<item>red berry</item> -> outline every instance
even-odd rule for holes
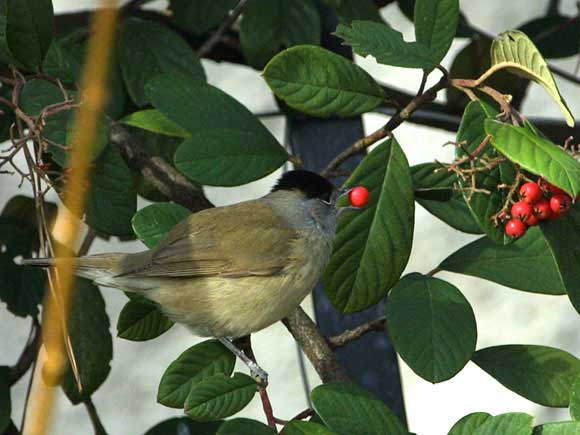
[[[540,220],[548,219],[552,213],[549,200],[545,198],[543,198],[536,202],[533,207],[535,216]]]
[[[539,185],[535,183],[531,182],[527,182],[520,187],[519,193],[522,200],[528,203],[532,204],[541,199],[543,194],[541,189]]]
[[[535,226],[539,224],[539,220],[537,216],[534,214],[533,214],[527,219],[526,224],[529,226]]]
[[[357,186],[350,190],[349,195],[349,200],[352,206],[357,207],[361,207],[367,204],[370,195],[368,189],[362,186]]]
[[[541,177],[539,180],[538,178],[538,183],[541,188],[547,192],[551,193],[553,195],[561,194],[565,194],[565,191],[564,191],[560,188],[550,183]]]
[[[572,204],[572,200],[570,196],[566,194],[555,194],[550,200],[550,207],[552,212],[560,214],[565,213],[570,210]]]
[[[527,221],[529,217],[533,215],[533,209],[532,205],[527,202],[523,201],[519,201],[512,205],[511,212],[512,218],[518,219],[523,222]]]
[[[513,218],[506,223],[505,230],[506,234],[514,238],[518,238],[524,235],[527,230],[527,225],[523,222],[521,220]]]

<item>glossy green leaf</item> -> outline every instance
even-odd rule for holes
[[[178,27],[189,33],[196,35],[202,35],[215,27],[217,27],[228,14],[228,12],[236,6],[239,0],[169,0],[169,8],[172,12],[171,19]]]
[[[176,417],[164,421],[158,424],[147,431],[144,435],[215,435],[218,430],[222,425],[222,421],[210,422],[194,422],[190,419],[185,417]]]
[[[541,54],[533,43],[523,32],[516,30],[512,30],[500,34],[494,41],[491,48],[492,70],[489,72],[505,68],[512,73],[530,79],[543,86],[549,94],[557,103],[565,116],[567,124],[571,127],[574,126],[574,118],[564,99],[560,93],[554,78]]]
[[[263,74],[268,84],[278,98],[282,99],[292,108],[313,116],[328,116],[351,117],[370,111],[382,103],[384,99],[384,93],[382,89],[367,72],[347,59],[323,48],[315,46],[297,46],[286,50],[274,57],[267,65]]]
[[[18,257],[29,258],[39,251],[38,229],[37,225],[35,200],[31,197],[18,195],[11,198],[5,205],[0,216],[0,268],[0,300],[4,302],[10,312],[18,316],[25,317],[29,315],[36,316],[39,312],[38,307],[42,300],[46,283],[46,272],[38,268],[16,265],[14,259]],[[57,207],[55,203],[46,202],[46,215],[49,222],[56,216]]]
[[[458,289],[449,283],[440,279],[414,273],[404,277],[393,288],[389,294],[386,310],[388,330],[396,350],[413,371],[428,381],[436,383],[448,380],[460,371],[472,357],[477,342],[477,328],[474,313],[468,301]]]
[[[528,228],[525,236],[506,246],[499,246],[486,237],[477,240],[463,247],[445,259],[439,266],[443,270],[475,276],[492,281],[505,286],[529,292],[558,295],[565,294],[566,290],[565,284],[562,279],[556,259],[540,229],[536,227]]]
[[[205,84],[205,74],[198,57],[192,50],[185,40],[166,26],[150,21],[134,18],[124,20],[119,43],[119,56],[122,73],[129,94],[135,103],[140,107],[144,106],[150,101],[145,91],[145,85],[149,80],[162,73],[180,74],[188,77],[190,80]]]
[[[355,384],[344,382],[333,382],[318,386],[312,391],[311,396],[314,408],[326,426],[340,435],[360,434],[371,435],[404,435],[408,433],[395,415],[383,402]]]
[[[495,416],[488,419],[475,430],[471,435],[531,435],[532,433],[533,417],[524,413],[508,413]]]
[[[519,30],[528,36],[534,43],[538,49],[545,58],[563,58],[575,55],[580,52],[580,30],[578,21],[572,16],[552,15],[547,15],[530,20],[521,26]]]
[[[4,366],[0,366],[0,433],[4,433],[4,431],[10,423],[11,417],[11,402],[10,381],[9,377],[10,371],[10,367]]]
[[[430,49],[431,54],[436,62],[440,62],[448,51],[452,41],[455,36],[459,19],[459,0],[415,0],[414,14],[415,32],[417,42],[422,44]]]
[[[272,435],[276,433],[272,428],[260,422],[245,418],[238,418],[225,421],[215,435]]]
[[[292,421],[285,425],[282,431],[282,435],[335,435],[336,433],[331,431],[325,427],[317,423],[312,422],[295,420],[296,421]]]
[[[534,428],[533,435],[580,435],[580,422],[575,422],[570,421],[566,422],[549,423],[543,424]]]
[[[474,362],[489,374],[509,389],[533,402],[546,406],[557,407],[567,407],[570,399],[570,390],[573,382],[580,373],[580,360],[567,352],[559,349],[544,346],[528,345],[502,345],[483,349],[476,352],[473,358]]]
[[[235,364],[235,356],[227,349],[217,341],[206,341],[191,347],[180,355],[176,360],[171,363],[165,372],[160,382],[157,398],[158,402],[168,407],[183,408],[186,399],[193,385],[199,383],[204,379],[217,374],[231,375]]]
[[[560,147],[549,141],[535,134],[527,128],[510,125],[487,119],[485,123],[485,131],[492,136],[492,145],[509,159],[531,172],[540,176],[569,193],[572,197],[576,197],[580,192],[580,163]]]
[[[120,122],[134,127],[169,136],[185,138],[189,137],[190,133],[169,119],[159,111],[154,109],[148,109],[137,112],[134,112],[122,119]]]
[[[131,300],[125,304],[120,314],[117,326],[117,336],[132,341],[144,341],[156,338],[171,328],[175,323],[163,315],[157,306],[151,303],[135,300]]]
[[[131,173],[116,146],[108,146],[95,163],[91,176],[91,184],[87,193],[86,212],[86,223],[96,230],[108,234],[121,236],[132,235],[131,220],[136,210],[136,192]]]
[[[233,377],[227,377],[222,374],[218,374],[205,378],[200,382],[193,385],[185,402],[185,413],[191,418],[196,421],[209,421],[227,417],[236,413],[245,407],[253,398],[257,390],[256,382],[250,377],[241,373],[235,373]]]
[[[60,80],[64,83],[74,83],[80,81],[81,65],[77,59],[63,44],[58,41],[53,41],[47,53],[42,66],[43,72]]]
[[[356,53],[362,56],[372,55],[380,63],[388,65],[411,68],[434,69],[437,65],[438,61],[427,46],[417,42],[406,42],[401,33],[393,29],[387,24],[365,21],[352,21],[350,27],[342,24],[338,26],[335,34],[345,40],[346,44],[350,45]]]
[[[307,44],[320,45],[321,27],[320,18],[316,4],[313,0],[249,0],[245,9],[240,27],[240,42],[243,53],[249,64],[257,69],[262,69],[273,56],[283,49],[294,45]]]
[[[234,99],[217,88],[207,85],[200,85],[184,77],[169,75],[162,75],[149,82],[147,88],[148,95],[154,106],[170,119],[193,134],[178,149],[174,158],[175,166],[189,178],[204,185],[215,185],[230,186],[242,184],[264,177],[282,165],[289,158],[286,152],[272,135],[250,111]]]
[[[465,416],[455,423],[447,435],[473,435],[476,429],[488,420],[492,418],[491,414],[480,412],[476,412]]]
[[[53,33],[53,8],[51,0],[1,0],[0,5],[0,59],[6,64],[12,63],[30,70],[36,69],[42,62],[51,44]]]
[[[138,238],[148,247],[151,248],[158,244],[175,225],[190,216],[191,212],[184,207],[173,203],[158,203],[147,206],[140,210],[133,216],[132,223],[133,229]]]
[[[541,225],[541,230],[547,240],[549,248],[559,266],[560,278],[564,284],[567,293],[575,309],[580,313],[580,233],[578,230],[580,227],[580,207],[577,202],[573,209],[565,216],[555,221],[548,222]]]
[[[570,402],[569,406],[572,419],[580,422],[580,376],[578,376],[572,385],[570,392]]]
[[[353,312],[362,310],[376,303],[386,296],[387,292],[398,280],[408,261],[412,245],[414,225],[414,208],[412,179],[406,156],[394,138],[383,142],[369,154],[365,158],[345,183],[345,187],[361,185],[370,190],[370,201],[363,210],[345,213],[339,223],[332,256],[324,275],[325,290],[335,307],[344,312]]]
[[[73,404],[77,404],[91,396],[101,385],[107,377],[111,369],[110,364],[112,357],[112,339],[109,329],[109,320],[105,307],[105,302],[98,288],[87,280],[77,278],[68,327],[72,345],[74,350],[82,387],[82,394],[78,391],[72,371],[68,368],[63,378],[62,387],[67,396]]]
[[[72,130],[75,120],[75,108],[70,108],[44,117],[45,121],[42,128],[42,136],[48,140],[47,151],[52,154],[52,158],[60,167],[65,167],[69,164],[67,150],[72,144]],[[34,79],[25,83],[22,89],[20,104],[23,111],[33,117],[38,117],[47,106],[65,102],[65,97],[59,88],[53,83],[40,79]],[[103,118],[99,123],[96,139],[92,146],[92,158],[96,160],[108,143],[110,134],[110,124]],[[78,97],[76,92],[68,91],[69,100],[76,100]]]
[[[424,163],[411,167],[413,181],[415,200],[430,213],[452,227],[460,231],[472,234],[481,234],[482,230],[474,219],[463,197],[463,193],[453,190],[458,183],[457,177],[454,173],[444,170],[439,163]]]
[[[515,177],[515,171],[513,165],[509,162],[504,162],[493,169],[475,174],[476,188],[489,190],[490,194],[479,192],[471,192],[467,190],[463,192],[464,198],[474,218],[481,228],[494,243],[505,244],[511,243],[512,239],[506,235],[503,228],[495,225],[491,217],[500,211],[504,204],[508,194],[507,189],[498,189],[497,185],[504,184],[511,185]],[[462,142],[468,151],[472,152],[484,141],[486,134],[483,123],[488,119],[493,118],[497,115],[497,111],[482,101],[474,101],[468,105],[463,115],[460,127],[457,136],[457,142]],[[490,158],[495,158],[500,155],[488,144],[479,157]],[[464,180],[460,178],[458,180],[461,187],[467,188],[471,187],[471,180]],[[462,158],[465,154],[462,149],[457,147],[457,156]],[[466,162],[461,168],[468,168],[470,163]]]
[[[334,9],[339,19],[340,23],[349,24],[353,21],[360,20],[383,22],[380,14],[379,7],[373,0],[323,0]]]

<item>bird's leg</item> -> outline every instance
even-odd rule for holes
[[[231,339],[224,337],[217,337],[218,340],[235,355],[243,361],[250,370],[252,377],[256,379],[257,383],[264,387],[268,386],[268,373],[261,368],[258,364],[249,357],[248,357],[244,351],[240,349],[233,343]]]

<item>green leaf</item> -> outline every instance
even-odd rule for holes
[[[183,143],[176,152],[174,159],[177,168],[189,178],[204,185],[230,186],[242,184],[264,177],[282,165],[289,158],[286,152],[272,135],[250,111],[234,99],[217,88],[207,85],[201,85],[184,77],[166,74],[148,82],[147,93],[154,106],[170,119],[190,132],[192,136]]]
[[[333,254],[324,275],[325,289],[334,306],[343,312],[353,312],[362,310],[376,303],[386,296],[387,292],[399,279],[409,259],[413,239],[414,219],[414,206],[411,175],[405,155],[396,140],[392,138],[383,142],[367,155],[345,184],[345,188],[360,185],[370,189],[370,201],[363,210],[347,213],[340,220],[334,242]]]
[[[283,427],[282,434],[285,435],[333,435],[336,433],[331,431],[325,427],[319,424],[311,422],[295,420],[290,422]]]
[[[169,8],[172,12],[171,17],[172,21],[178,27],[189,33],[196,35],[202,35],[215,27],[217,27],[228,14],[228,12],[236,6],[239,0],[169,0]]]
[[[108,234],[121,236],[132,235],[131,220],[136,210],[136,192],[131,173],[116,146],[108,146],[95,163],[91,176],[91,184],[87,193],[86,214],[86,223],[96,230]]]
[[[67,109],[45,117],[45,121],[42,130],[42,136],[49,141],[47,148],[53,159],[59,166],[64,167],[68,166],[68,149],[72,144],[72,130],[75,120],[75,109],[71,107]],[[34,79],[25,83],[22,90],[20,104],[24,112],[33,117],[38,117],[47,106],[65,102],[65,97],[57,86],[50,82],[40,79]],[[96,160],[108,143],[110,134],[110,126],[103,116],[99,123],[97,137],[92,147],[92,158]],[[71,101],[79,99],[76,92],[69,91],[68,96]]]
[[[156,338],[171,328],[175,323],[163,315],[157,306],[151,303],[134,300],[130,300],[123,308],[119,316],[117,327],[117,336],[132,341],[144,341]]]
[[[242,51],[249,64],[256,69],[262,69],[273,56],[283,49],[294,45],[307,44],[320,45],[321,29],[320,17],[315,2],[311,0],[294,1],[290,0],[249,0],[245,9],[240,27],[240,40]]]
[[[69,367],[63,376],[62,387],[67,396],[73,404],[77,404],[91,396],[101,385],[107,377],[111,369],[110,364],[112,357],[112,339],[109,329],[109,319],[105,309],[105,303],[99,289],[89,281],[84,279],[77,279],[73,299],[68,328],[77,364],[83,391],[79,393],[72,371]]]
[[[465,200],[474,218],[481,228],[494,243],[507,244],[513,241],[505,232],[503,228],[495,225],[491,218],[502,208],[508,194],[507,189],[498,189],[498,185],[502,184],[511,185],[515,177],[515,171],[513,166],[509,161],[500,164],[493,169],[476,174],[475,179],[477,188],[488,190],[491,194],[480,192],[471,192],[467,190],[463,192]],[[474,101],[468,105],[463,115],[460,127],[457,136],[457,142],[464,143],[464,147],[471,153],[484,141],[486,135],[483,124],[488,119],[495,118],[497,111],[482,101]],[[488,145],[479,156],[488,159],[499,157],[498,152]],[[461,187],[466,188],[470,187],[471,180],[463,180],[460,176],[458,180]],[[457,148],[457,156],[462,158],[465,154],[461,148]],[[461,168],[468,168],[470,163],[466,162]]]
[[[545,58],[563,58],[572,56],[580,52],[580,42],[578,21],[574,22],[575,17],[558,15],[548,15],[541,17],[535,18],[522,25],[519,30],[528,36],[534,43]]]
[[[475,430],[472,435],[531,435],[532,433],[533,417],[524,413],[507,413],[505,414],[501,414],[488,419]]]
[[[472,435],[478,427],[488,420],[492,418],[491,414],[480,412],[476,412],[465,416],[455,423],[447,435]]]
[[[569,406],[570,410],[570,414],[573,420],[580,421],[580,376],[578,376],[572,385],[570,392],[570,402]]]
[[[6,366],[0,366],[0,433],[4,433],[4,431],[10,423],[11,419],[11,403],[10,380],[10,367]]]
[[[543,424],[534,428],[533,435],[580,435],[580,422],[576,422],[568,421],[570,422],[565,422],[549,423]]]
[[[477,339],[477,328],[474,313],[468,301],[458,289],[449,283],[440,279],[412,273],[399,281],[390,292],[386,306],[386,311],[388,330],[396,350],[413,371],[428,381],[436,383],[448,380],[460,371],[469,361],[474,353]]]
[[[190,216],[191,212],[184,207],[177,204],[169,203],[159,203],[150,205],[140,210],[133,216],[132,223],[133,229],[138,238],[149,248],[151,248],[158,244],[175,225]]]
[[[79,81],[81,73],[81,64],[73,54],[59,41],[53,41],[47,53],[42,66],[43,72],[60,80],[64,83],[69,83],[71,84]]]
[[[580,313],[580,263],[578,259],[580,258],[580,234],[578,230],[580,227],[580,207],[577,203],[571,211],[564,217],[556,221],[552,221],[541,225],[541,230],[547,241],[551,252],[559,266],[559,275],[560,279],[564,284],[567,293],[575,309]]]
[[[257,389],[255,381],[250,377],[241,373],[235,373],[233,377],[229,378],[220,373],[204,379],[200,382],[193,385],[185,402],[185,413],[194,420],[199,421],[207,421],[219,419],[235,414],[246,406],[251,401],[255,394]]]
[[[147,431],[144,435],[215,435],[218,430],[222,425],[222,421],[205,423],[199,422],[194,422],[190,419],[185,417],[176,417],[164,421],[158,424]]]
[[[411,167],[414,188],[415,200],[430,213],[457,230],[472,234],[481,234],[482,230],[474,219],[463,197],[462,193],[454,190],[454,186],[458,183],[457,177],[454,173],[444,170],[439,163],[424,163]]]
[[[0,4],[0,59],[5,63],[14,63],[18,66],[22,65],[25,69],[32,70],[40,66],[51,44],[53,33],[53,9],[51,0],[3,0]]]
[[[274,57],[267,65],[263,74],[268,84],[278,98],[282,99],[292,108],[313,116],[328,116],[351,117],[370,111],[382,103],[384,99],[384,94],[382,89],[367,72],[345,58],[323,48],[315,46],[297,46],[286,50]]]
[[[573,127],[575,122],[572,114],[560,92],[547,64],[534,44],[523,32],[516,30],[511,30],[501,34],[496,38],[492,44],[491,50],[492,68],[489,73],[505,68],[511,73],[530,79],[543,86],[551,97],[557,102],[565,116],[568,126]]]
[[[492,136],[492,145],[509,159],[531,172],[540,176],[569,193],[572,197],[576,197],[580,192],[580,163],[560,147],[549,141],[535,134],[525,127],[520,127],[501,123],[496,121],[486,120],[485,129],[488,134]]]
[[[476,352],[473,358],[474,362],[489,374],[509,389],[533,402],[546,406],[557,407],[567,407],[569,403],[571,385],[580,372],[580,361],[572,355],[562,350],[545,346],[527,345],[502,345],[483,349]]]
[[[119,56],[122,73],[129,94],[137,106],[142,107],[150,101],[145,91],[145,85],[149,80],[162,73],[180,74],[186,76],[191,80],[201,83],[205,83],[205,74],[198,57],[192,50],[185,40],[167,27],[157,23],[134,18],[125,19],[119,43]]]
[[[217,341],[206,341],[191,347],[180,355],[176,360],[171,363],[163,375],[159,386],[157,398],[158,402],[168,407],[183,408],[186,399],[193,385],[199,383],[203,380],[216,374],[231,375],[235,364],[235,356],[227,349]]]
[[[357,20],[383,22],[380,13],[378,5],[372,0],[325,0],[325,2],[334,8],[340,22],[344,24],[350,24],[352,21]]]
[[[353,21],[350,27],[342,24],[338,26],[335,34],[345,40],[346,44],[350,45],[356,53],[362,56],[372,55],[376,58],[377,62],[388,65],[411,68],[420,68],[430,70],[436,67],[438,62],[427,46],[417,42],[404,42],[403,35],[386,24],[367,21]]]
[[[562,280],[556,259],[540,229],[536,227],[530,227],[525,236],[506,246],[499,246],[486,237],[477,240],[463,247],[445,259],[439,266],[443,270],[475,276],[492,281],[505,286],[529,292],[557,295],[566,294],[565,284]]]
[[[415,33],[417,42],[423,44],[431,50],[431,54],[438,64],[441,61],[449,49],[457,30],[459,18],[459,0],[416,0],[415,4],[414,13]]]
[[[272,435],[276,433],[273,429],[257,421],[245,418],[237,418],[224,422],[224,423],[217,432],[216,435]]]
[[[123,118],[120,122],[134,127],[169,136],[185,138],[189,137],[190,133],[169,119],[159,111],[154,109],[148,109],[137,112],[134,112]]]
[[[355,384],[344,382],[332,382],[318,386],[312,391],[311,396],[314,408],[326,426],[339,434],[353,434],[378,435],[407,435],[407,432],[399,420],[383,402]]]

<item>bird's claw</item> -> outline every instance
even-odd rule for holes
[[[259,385],[265,388],[268,384],[268,373],[261,368],[261,367],[254,363],[249,366],[251,375],[256,381]]]

